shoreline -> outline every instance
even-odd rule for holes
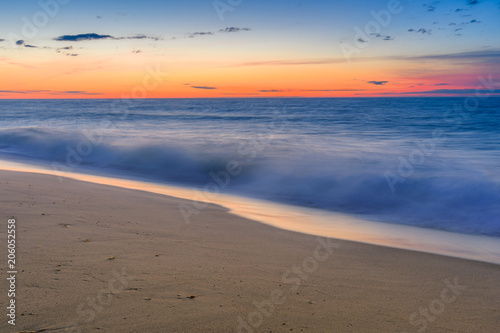
[[[0,330],[10,333],[22,331],[85,332],[325,332],[473,332],[496,333],[499,324],[498,311],[500,265],[314,236],[283,230],[234,215],[222,206],[210,204],[187,225],[177,207],[190,201],[160,194],[69,179],[60,182],[51,175],[0,171],[0,185],[7,196],[1,203],[4,214],[15,214],[18,234],[17,252],[18,264],[16,308],[17,316],[15,330],[4,321],[0,322]],[[0,287],[7,287],[6,279]]]
[[[231,213],[247,219],[284,230],[296,232],[308,235],[326,237],[374,245],[440,255],[457,258],[473,260],[500,265],[500,238],[485,236],[461,234],[438,230],[395,224],[363,220],[349,215],[310,208],[306,208],[225,194],[209,194],[182,187],[172,186],[149,182],[78,173],[63,173],[37,166],[16,162],[0,160],[0,170],[35,173],[54,176],[60,181],[64,179],[72,179],[97,184],[115,186],[121,188],[144,191],[192,201],[178,206],[183,215],[185,223],[189,224],[190,218],[202,212],[208,204],[214,204],[227,208]]]

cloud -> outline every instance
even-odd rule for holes
[[[400,94],[434,94],[455,95],[466,95],[475,94],[477,93],[485,95],[486,94],[500,94],[500,89],[492,90],[488,90],[466,89],[437,89],[435,90],[424,91],[414,92],[403,92]]]
[[[151,39],[157,41],[161,39],[162,38],[158,37],[147,36],[143,34],[138,34],[140,35],[125,37],[116,37],[112,38],[117,40],[126,39]]]
[[[254,62],[242,63],[235,66],[264,66],[287,65],[316,65],[329,64],[344,63],[346,62],[345,58],[326,58],[322,59],[318,59],[296,60],[277,60]]]
[[[411,28],[407,30],[409,31],[407,32],[413,32],[418,33],[431,35],[432,30],[431,29],[421,28],[417,29],[419,30]]]
[[[451,85],[448,83],[438,83],[433,86],[442,86]]]
[[[18,40],[17,42],[16,40],[16,45],[24,45],[25,43],[25,41],[23,40]]]
[[[418,56],[414,57],[401,58],[401,59],[424,60],[477,60],[487,60],[488,62],[499,63],[500,61],[500,49],[492,49],[488,50],[472,51],[466,52],[452,53],[433,55]]]
[[[190,38],[192,38],[200,36],[214,35],[214,33],[210,32],[193,32],[195,33],[191,33],[187,36]]]
[[[378,33],[371,33],[370,35],[375,37],[376,38],[383,38],[381,39],[388,41],[393,40],[395,39],[391,36],[386,35],[382,35]],[[360,41],[360,39],[357,40]]]
[[[216,87],[202,86],[189,86],[192,88],[199,89],[212,90],[217,89]]]
[[[244,31],[249,31],[252,29],[248,28],[231,27],[227,27],[224,29],[220,29],[219,32],[224,33],[228,33]]]
[[[384,85],[390,82],[388,81],[367,81],[367,83],[375,85]]]
[[[366,91],[366,89],[311,89],[307,90],[299,90],[297,91],[308,92],[343,92],[360,91]]]
[[[12,93],[21,94],[25,94],[28,92],[26,91],[18,91],[4,90],[0,90],[0,93]]]
[[[62,91],[64,92],[60,92],[58,93],[71,94],[98,94],[96,93],[89,93],[85,91]]]
[[[467,4],[470,5],[474,5],[479,4],[479,0],[467,0]]]
[[[351,92],[366,91],[366,89],[265,89],[261,90],[258,90],[259,93],[276,93],[295,92]]]
[[[100,95],[103,93],[98,93],[83,91],[64,91],[42,90],[0,90],[0,93],[22,94],[36,93],[40,93],[44,94],[45,93],[53,95]]]
[[[94,33],[86,33],[88,34],[67,35],[65,35],[54,38],[54,40],[59,41],[71,41],[75,42],[78,41],[91,40],[110,39],[114,39],[114,37],[110,35],[102,35]]]
[[[225,29],[221,29],[216,33],[235,33],[245,31],[249,31],[252,29],[248,28],[230,27],[226,27]],[[206,32],[200,32],[188,33],[188,38],[193,38],[203,36],[211,36],[216,34],[213,32],[208,31]],[[174,36],[172,39],[176,39]]]
[[[5,41],[5,39],[0,39],[0,43],[1,42]]]
[[[116,37],[109,35],[104,35],[93,33],[87,33],[85,34],[69,35],[65,35],[54,38],[54,40],[59,41],[77,42],[80,41],[95,40],[110,39],[114,40],[135,39],[146,39],[159,40],[162,38],[148,36],[141,34],[133,36],[121,37]]]
[[[57,47],[56,52],[60,52],[60,50],[72,50],[73,48],[73,46],[69,46],[67,47],[58,48]]]
[[[25,44],[24,47],[29,48],[39,48],[36,46]]]

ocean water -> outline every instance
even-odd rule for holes
[[[81,172],[185,186],[202,191],[221,192],[350,214],[365,219],[462,233],[500,237],[500,97],[478,98],[380,98],[295,99],[164,99],[142,100],[0,100],[0,158],[46,166],[62,172]]]

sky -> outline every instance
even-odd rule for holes
[[[0,98],[159,98],[234,97],[377,97],[400,96],[461,96],[473,94],[477,89],[500,96],[500,63],[500,0],[421,1],[417,0],[338,0],[164,0],[160,1],[100,0],[20,0],[3,3],[0,17]]]

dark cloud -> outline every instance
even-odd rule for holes
[[[212,32],[194,32],[196,33],[191,33],[187,36],[190,38],[194,38],[200,36],[214,35],[214,33]]]
[[[418,30],[416,29],[411,28],[407,30],[409,31],[407,32],[413,32],[417,33],[428,34],[430,35],[432,31],[431,29],[419,28]]]
[[[387,35],[383,35],[378,33],[371,33],[370,35],[376,38],[380,38],[384,40],[393,40],[393,37]],[[357,40],[360,41],[361,37],[360,39]]]
[[[0,39],[0,43],[1,42],[5,41],[5,39]]]
[[[467,4],[470,5],[474,5],[479,4],[479,0],[467,0]]]
[[[390,81],[367,81],[367,83],[375,85],[384,85],[388,83]]]
[[[238,32],[243,31],[249,31],[252,29],[248,28],[231,27],[227,27],[224,29],[220,29],[219,32],[226,33]]]
[[[23,46],[27,48],[38,48],[37,46],[26,44],[27,43],[23,40],[18,40],[17,42],[16,40],[16,45],[21,46]],[[43,47],[46,48],[48,47]]]
[[[468,23],[480,23],[482,22],[475,19],[472,20]]]
[[[116,37],[109,35],[104,35],[93,33],[86,33],[88,34],[65,35],[54,38],[54,40],[59,41],[70,41],[74,42],[90,40],[95,40],[110,39],[114,40],[133,39],[145,39],[160,40],[160,37],[152,37],[141,34],[140,35],[123,37]]]
[[[68,53],[67,55],[66,53],[66,56],[70,56],[75,57],[79,55],[80,54],[72,54]]]
[[[286,92],[285,90],[277,89],[273,89],[269,90],[260,90],[257,92],[268,93],[279,93]]]
[[[361,43],[366,43],[369,42],[361,38],[358,38],[357,41]]]
[[[435,84],[435,86],[442,86],[451,85],[448,83],[439,83]]]
[[[202,86],[191,86],[191,88],[200,89],[212,90],[217,89],[216,87]]]
[[[88,34],[67,35],[65,35],[54,38],[54,40],[59,41],[71,41],[75,42],[78,41],[91,40],[110,39],[114,39],[114,37],[110,35],[102,35],[94,33],[86,33]]]

